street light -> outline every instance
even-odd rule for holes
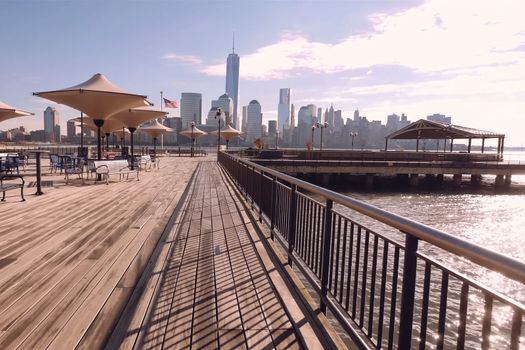
[[[323,146],[323,129],[327,128],[329,124],[327,122],[321,123],[317,122],[316,125],[316,127],[321,129],[320,146],[320,150],[322,150]]]
[[[195,122],[192,121],[191,124],[191,129],[192,131],[191,136],[192,140],[191,149],[191,157],[194,157],[194,149],[195,139],[194,134]]]
[[[351,140],[351,147],[353,151],[354,147],[354,138],[359,135],[358,134],[357,132],[350,132]]]
[[[221,116],[222,112],[221,108],[218,108],[216,113],[215,118],[216,119],[218,120],[218,139],[217,144],[218,142],[217,149],[217,157],[219,157],[220,147],[220,138],[221,120]]]

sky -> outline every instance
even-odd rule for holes
[[[203,94],[203,122],[213,100],[225,92],[226,56],[232,51],[232,33],[235,32],[235,51],[240,57],[240,107],[255,99],[261,103],[264,121],[277,118],[279,88],[292,88],[292,102],[297,108],[310,102],[319,107],[342,109],[344,118],[352,117],[355,109],[370,120],[386,120],[387,115],[404,113],[413,121],[435,113],[450,115],[454,124],[501,132],[507,135],[506,145],[520,146],[525,144],[525,0],[384,0],[244,1],[70,0],[0,0],[0,101],[32,112],[36,115],[0,123],[0,130],[24,125],[28,130],[43,129],[43,111],[48,105],[59,109],[64,132],[66,121],[79,115],[75,110],[32,96],[33,92],[59,89],[75,85],[86,80],[96,73],[103,73],[114,83],[128,91],[147,95],[159,107],[161,90],[168,99],[179,100],[181,92],[198,92]],[[172,116],[178,116],[178,110],[171,110]]]

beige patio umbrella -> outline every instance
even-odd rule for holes
[[[183,131],[179,132],[179,134],[186,137],[191,138],[192,142],[191,151],[191,157],[193,157],[194,153],[194,148],[195,140],[200,137],[206,135],[207,133],[201,130],[196,127],[194,122],[191,122],[191,127]]]
[[[14,107],[8,105],[0,101],[0,122],[13,118],[25,116],[30,116],[35,114],[33,113],[18,109]]]
[[[211,132],[215,135],[217,135],[222,138],[226,141],[226,147],[228,150],[229,141],[235,137],[239,136],[242,132],[233,128],[230,124],[225,127],[217,131],[215,131]]]
[[[123,111],[117,113],[111,116],[111,119],[117,120],[123,123],[131,133],[130,140],[131,152],[131,156],[133,160],[134,154],[134,149],[133,151],[134,141],[133,136],[138,127],[145,122],[165,116],[169,112],[165,111],[154,110],[147,108],[137,108],[133,109],[127,109]]]
[[[157,119],[156,118],[153,122],[146,125],[140,127],[139,130],[144,132],[153,137],[154,155],[156,155],[156,142],[158,137],[167,133],[174,132],[175,132],[175,129],[173,129],[159,123]]]
[[[101,159],[100,128],[104,125],[104,121],[111,117],[114,114],[123,110],[136,107],[152,105],[143,95],[128,93],[112,83],[103,74],[95,74],[92,78],[80,84],[65,89],[43,92],[34,93],[34,95],[66,105],[78,110],[90,116],[94,121],[97,128],[97,137],[98,159]]]

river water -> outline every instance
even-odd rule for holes
[[[525,261],[525,176],[513,176],[511,188],[503,190],[494,189],[494,176],[484,176],[480,188],[472,188],[466,176],[463,185],[458,189],[446,185],[437,189],[389,188],[383,185],[380,190],[371,190],[354,186],[346,188],[339,187],[334,190],[375,206],[444,231],[484,247]],[[446,265],[460,271],[480,283],[511,297],[525,305],[525,287],[498,274],[473,265],[469,262],[425,244],[421,244],[419,250]],[[498,328],[510,330],[510,322],[512,315],[510,308],[504,307],[498,308],[494,306],[491,348],[508,348],[510,336],[506,335],[498,335]],[[475,328],[479,328],[484,312],[482,296],[472,293],[469,298],[469,322],[477,324]],[[402,240],[402,236],[395,232],[390,231],[381,225],[365,220],[365,225],[378,232],[385,233],[395,239]],[[525,152],[505,153],[505,160],[518,161],[525,161]],[[452,326],[458,322],[457,315],[447,315],[447,327]],[[467,330],[467,348],[478,348],[480,344],[474,339],[469,339]],[[337,208],[344,214],[349,216],[356,215],[345,208]],[[450,339],[445,342],[445,348],[452,348],[456,344]],[[522,347],[525,347],[524,331],[522,331]],[[450,286],[459,293],[459,287]],[[437,288],[434,293],[440,293]]]

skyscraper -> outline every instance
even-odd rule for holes
[[[182,119],[182,125],[183,129],[191,128],[191,122],[195,122],[196,126],[201,124],[202,108],[202,94],[198,93],[191,93],[185,92],[181,93],[180,108],[180,115]]]
[[[67,137],[69,141],[73,141],[75,139],[76,135],[76,121],[73,119],[67,121]]]
[[[282,132],[285,124],[290,124],[290,106],[291,88],[281,88],[279,96],[278,113],[278,130]]]
[[[59,113],[56,109],[48,106],[44,112],[44,130],[46,137],[46,141],[53,142],[60,142],[60,126]]]
[[[226,80],[226,86],[225,91],[228,95],[233,101],[233,112],[232,114],[233,126],[235,129],[239,129],[238,110],[239,86],[239,74],[240,60],[238,55],[234,51],[234,40],[233,42],[232,53],[228,55],[227,59]]]
[[[254,142],[257,139],[262,137],[262,110],[261,106],[258,101],[252,100],[247,107],[247,114],[246,137],[246,141],[250,143]]]

